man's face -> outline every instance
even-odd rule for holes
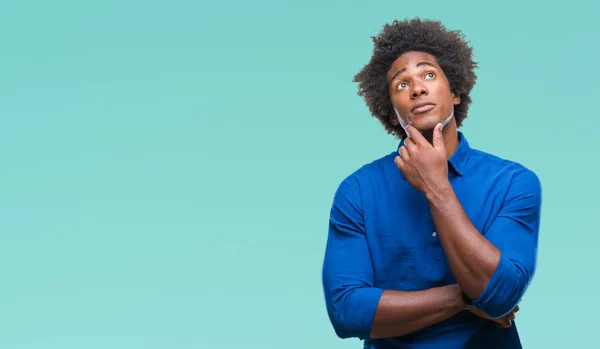
[[[436,124],[446,119],[452,112],[453,104],[460,104],[460,98],[450,91],[449,82],[434,56],[423,52],[410,51],[400,56],[392,65],[387,75],[391,102],[406,124],[410,123],[420,131],[427,131],[433,129]],[[394,125],[400,124],[394,114],[390,120]]]

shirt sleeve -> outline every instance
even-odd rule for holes
[[[322,279],[328,315],[336,333],[341,338],[355,337],[362,339],[369,338],[372,322],[383,290],[374,287],[374,273],[365,233],[359,182],[352,176],[345,179],[338,188],[335,195],[330,213],[328,237],[322,272]]]
[[[531,170],[523,169],[513,177],[513,179],[502,207],[498,215],[484,234],[487,239],[500,250],[501,256],[500,261],[494,273],[480,296],[473,303],[479,308],[491,316],[497,318],[504,316],[512,310],[521,300],[533,277],[536,267],[541,205],[541,186],[538,178]]]

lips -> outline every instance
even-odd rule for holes
[[[420,102],[415,105],[412,110],[412,113],[415,114],[423,113],[432,110],[434,107],[435,109],[435,104],[434,104],[430,102]]]

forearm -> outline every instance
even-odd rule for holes
[[[386,338],[404,335],[438,323],[451,317],[464,309],[465,304],[461,296],[461,288],[457,285],[451,285],[420,291],[405,291],[385,290],[382,295],[377,308],[370,334],[370,338]]]
[[[466,295],[473,299],[478,298],[484,290],[497,267],[500,260],[500,251],[491,243],[475,228],[466,214],[449,182],[445,183],[426,194],[430,207],[433,220],[450,267],[456,280]]]

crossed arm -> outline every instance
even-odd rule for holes
[[[366,240],[359,188],[355,178],[349,176],[338,188],[331,211],[328,240],[323,268],[323,283],[328,313],[338,337],[383,338],[404,335],[440,322],[462,311],[465,304],[461,296],[463,292],[472,299],[477,308],[493,318],[501,318],[515,309],[531,280],[536,265],[537,242],[541,196],[539,181],[531,171],[521,171],[513,180],[502,209],[484,236],[471,223],[451,187],[440,186],[441,191],[426,195],[429,201],[433,219],[450,266],[458,284],[418,291],[404,291],[386,290],[375,287],[373,270]]]
[[[428,196],[431,212],[447,259],[453,274],[464,293],[473,300],[474,304],[492,317],[497,318],[509,313],[520,301],[533,276],[536,263],[541,196],[540,184],[534,172],[523,170],[515,175],[501,210],[484,236],[473,226],[450,185]]]

